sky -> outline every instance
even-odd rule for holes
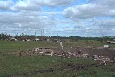
[[[34,35],[36,31],[36,35],[41,35],[41,32],[42,30],[42,34],[46,36],[82,36],[104,36],[115,36],[115,0],[0,0],[0,33],[5,33],[9,34],[14,35],[18,34],[19,35],[23,33],[29,35]]]

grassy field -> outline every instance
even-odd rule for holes
[[[60,47],[59,44],[60,43],[44,42],[22,42],[0,41],[0,77],[115,77],[115,64],[111,65],[103,66],[99,66],[91,65],[95,63],[92,59],[76,58],[69,58],[71,59],[58,57],[42,56],[25,56],[19,57],[8,53],[13,52],[19,51],[19,49],[24,50],[31,49],[37,47]],[[97,46],[103,46],[103,44],[99,42],[92,43],[91,41],[78,41],[80,42],[68,43],[64,43],[64,47],[75,46],[79,46],[83,47],[88,46],[86,45],[92,46],[92,45],[96,47]],[[115,45],[111,45],[111,47],[115,48]]]

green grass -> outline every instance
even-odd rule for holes
[[[80,64],[89,65],[93,63],[94,63],[94,61],[90,59],[78,58],[69,58],[71,59],[57,57],[43,56],[25,56],[19,57],[8,53],[11,52],[18,51],[19,49],[23,50],[30,49],[37,47],[60,47],[59,44],[60,43],[44,42],[18,42],[4,41],[0,41],[0,77],[8,77],[12,75],[16,75],[16,74],[20,76],[21,77],[115,77],[115,63],[114,65],[101,66],[97,67],[88,67],[88,69],[86,70],[75,70],[71,71],[65,70],[55,70],[54,72],[44,73],[40,73],[34,74],[30,76],[28,74],[29,72],[33,72],[44,69],[55,68],[57,69],[60,68],[61,65],[65,64]],[[84,44],[85,41],[77,41],[79,42],[69,43],[64,43],[65,48],[66,47],[73,46],[85,46],[88,44]],[[98,42],[95,41],[95,46],[102,46],[102,43]],[[93,45],[93,43],[89,44],[88,45]],[[115,45],[112,45],[112,47],[115,47]],[[87,42],[90,43],[90,42],[91,41]],[[114,71],[112,71],[113,69]]]

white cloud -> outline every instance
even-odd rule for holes
[[[39,11],[40,10],[40,6],[35,4],[35,1],[34,3],[35,0],[22,0],[24,1],[20,0],[13,6],[12,7],[11,9],[15,11]]]
[[[105,19],[99,20],[95,20],[95,25],[93,26],[98,26],[103,29],[110,30],[114,29],[115,27],[115,18],[111,18],[109,19]]]
[[[76,35],[83,36],[102,35],[102,33],[106,35],[110,33],[111,33],[110,35],[114,33],[115,25],[115,2],[114,0],[87,0],[89,1],[85,4],[77,5],[76,2],[73,6],[69,7],[71,3],[75,0],[34,0],[19,0],[15,3],[12,2],[14,1],[8,0],[1,0],[0,3],[0,10],[8,10],[6,11],[1,11],[0,14],[0,21],[1,29],[0,33],[4,32],[11,33],[15,33],[15,32],[20,34],[21,33],[34,34],[35,30],[40,36],[41,29],[44,29],[46,35],[57,35],[58,32],[58,35]],[[64,14],[67,19],[63,17],[63,13],[64,13]],[[48,7],[54,7],[53,9]],[[67,5],[65,6],[63,8],[63,5]],[[64,11],[64,12],[63,11],[64,8],[66,8]],[[62,4],[62,8],[61,6]],[[77,1],[79,0],[76,0]],[[46,7],[43,7],[44,6]],[[58,6],[60,7],[57,7]]]
[[[2,0],[0,2],[0,10],[9,10],[10,7],[14,4],[12,0],[4,0],[6,1]]]
[[[90,3],[80,5],[76,5],[71,7],[66,8],[64,11],[65,18],[66,17],[75,19],[76,18],[82,19],[87,18],[102,17],[107,17],[105,16],[112,17],[114,16],[115,18],[115,4],[114,6],[115,0],[93,0],[95,1],[91,0],[89,1]]]
[[[15,31],[18,33],[22,33],[24,32],[32,34],[35,30],[36,31],[39,33],[41,32],[41,29],[49,29],[53,30],[58,28],[56,27],[58,23],[58,21],[54,21],[58,19],[51,20],[53,19],[49,18],[50,14],[51,13],[47,13],[47,15],[43,16],[39,14],[43,12],[37,12],[33,11],[35,12],[28,12],[30,13],[26,12],[21,12],[15,13],[9,12],[11,13],[4,12],[0,12],[0,23],[1,27],[2,27],[0,32],[3,31],[1,32],[6,32],[10,33],[11,32],[13,33]]]
[[[23,12],[24,13],[3,13],[5,14],[1,13],[0,14],[0,24],[9,28],[11,28],[11,27],[15,29],[15,28],[28,29],[29,28],[34,29],[38,28],[36,29],[44,28],[46,23],[45,24],[45,19],[47,22],[46,18],[47,20],[47,17],[37,15],[36,12],[29,13],[29,15]]]
[[[93,35],[98,36],[102,36],[102,34],[106,35],[110,35],[113,34],[114,30],[113,30],[115,27],[115,7],[114,3],[115,5],[115,0],[88,0],[87,3],[79,5],[76,5],[66,8],[63,13],[66,18],[72,19],[75,25],[74,29],[75,27],[75,29],[72,30],[77,32],[76,33],[80,34],[81,35],[91,36]],[[81,32],[83,33],[80,33]]]
[[[53,6],[66,5],[71,3],[76,0],[59,0],[61,1],[57,0],[39,0],[38,4],[46,6]]]
[[[11,7],[12,10],[17,11],[39,11],[40,10],[42,6],[47,6],[52,7],[53,5],[53,7],[61,5],[65,5],[69,4],[75,0],[60,0],[62,1],[56,0],[19,0],[18,3],[17,1],[15,5]]]
[[[37,31],[37,34],[38,32],[40,36],[41,29],[44,29],[45,30],[45,34],[48,35],[57,35],[58,32],[58,35],[72,35],[70,36],[75,35],[89,36],[96,35],[102,35],[102,32],[105,36],[106,35],[112,31],[113,32],[114,27],[115,29],[114,23],[115,25],[115,19],[101,19],[97,20],[96,18],[92,19],[87,19],[74,21],[66,19],[60,19],[54,18],[53,21],[51,17],[50,19],[49,16],[50,12],[49,14],[48,12],[46,16],[42,15],[44,16],[39,15],[41,12],[40,13],[36,12],[29,12],[29,14],[26,12],[22,12],[18,13],[0,13],[0,22],[1,28],[2,26],[0,33],[1,31],[4,32],[13,33],[14,35],[14,31],[16,33],[22,34],[20,33],[34,34],[34,31]]]

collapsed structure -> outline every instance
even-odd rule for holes
[[[48,47],[44,48],[38,48],[40,47],[35,48],[31,49],[33,50],[28,49],[27,51],[22,51],[20,50],[18,54],[20,56],[18,57],[27,55],[32,56],[36,56],[40,55],[45,56],[43,55],[54,56],[66,58],[80,58],[81,57],[86,58],[90,58],[97,62],[97,63],[106,65],[108,63],[113,63],[115,60],[115,51],[113,49],[101,48],[91,48],[87,47],[89,48],[74,47],[67,48],[62,50],[61,48],[46,48]]]

